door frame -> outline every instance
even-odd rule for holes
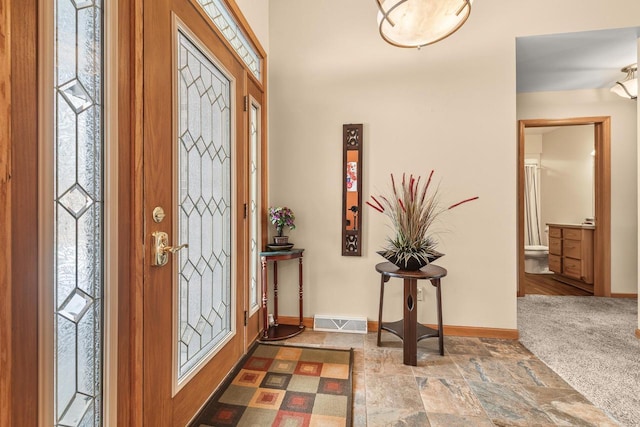
[[[48,424],[54,415],[54,356],[55,352],[54,335],[54,291],[49,284],[54,283],[54,238],[54,207],[48,202],[54,199],[53,175],[55,170],[53,141],[55,140],[54,95],[50,89],[54,86],[54,5],[42,0],[38,0],[38,21],[39,25],[37,54],[38,62],[38,131],[39,143],[37,155],[38,172],[37,193],[39,204],[36,210],[38,217],[38,309],[38,380],[39,384],[38,407],[38,417],[42,425]],[[105,425],[114,424],[117,417],[117,398],[118,388],[116,368],[118,364],[117,350],[118,286],[119,269],[117,240],[119,223],[118,198],[118,134],[117,47],[118,35],[117,30],[118,2],[103,7],[102,26],[102,192],[103,203],[102,216],[103,238],[101,259],[102,263],[102,345],[101,352],[102,418]]]
[[[597,116],[560,119],[531,119],[518,121],[518,146],[517,193],[518,231],[517,237],[518,257],[518,276],[517,297],[525,296],[524,247],[524,169],[525,147],[525,128],[554,127],[589,125],[594,125],[595,163],[594,179],[595,183],[595,213],[596,223],[594,243],[594,296],[611,296],[611,120],[610,116]]]
[[[36,425],[38,414],[38,311],[34,303],[38,293],[38,252],[38,165],[37,161],[38,145],[38,75],[37,71],[38,37],[38,0],[0,0],[0,49],[3,59],[0,70],[0,243],[4,249],[0,259],[0,426],[27,425]]]
[[[44,119],[39,104],[43,100],[39,91],[40,39],[43,35],[40,19],[40,0],[0,0],[0,47],[4,60],[0,66],[0,81],[2,85],[0,92],[0,180],[0,242],[5,249],[0,258],[0,426],[26,425],[38,425],[38,418],[43,406],[39,398],[39,358],[43,350],[38,342],[39,285],[40,273],[36,267],[42,262],[42,254],[48,250],[39,240],[38,234],[41,229],[38,198],[42,185],[39,181],[39,133],[42,129],[41,119]],[[118,238],[113,244],[120,250],[120,259],[125,258],[126,247],[119,245],[122,241]],[[118,277],[120,288],[128,290],[128,282],[123,283],[120,277],[129,277],[120,270]],[[118,11],[128,9],[130,5],[126,0],[119,0]],[[125,152],[129,150],[127,143],[120,139]],[[128,94],[120,102],[129,103]],[[118,34],[117,41],[123,41],[122,35]],[[118,200],[124,200],[127,196],[119,195]],[[124,221],[117,226],[125,227]]]

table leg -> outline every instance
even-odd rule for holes
[[[299,259],[299,327],[302,328],[304,327],[303,322],[303,259],[301,256]]]
[[[443,328],[442,311],[441,292],[440,279],[431,279],[431,282],[434,287],[436,287],[437,303],[438,328],[438,334],[440,355],[444,357],[444,339]]]
[[[381,346],[381,340],[382,320],[383,305],[384,293],[384,285],[390,278],[381,273],[380,289],[379,310],[378,322],[377,339],[377,347]]]
[[[277,261],[273,260],[274,280],[274,326],[278,326],[278,282],[277,265]]]
[[[379,305],[378,327],[377,334],[377,346],[379,347],[381,344],[382,317],[383,304],[384,292],[384,276],[385,275],[381,274],[380,288]]]
[[[267,261],[265,257],[261,257],[261,282],[262,298],[263,320],[263,338],[268,338],[268,331],[269,327],[268,320],[267,295]]]
[[[407,365],[417,366],[417,279],[404,278],[404,307],[403,330],[403,363]]]

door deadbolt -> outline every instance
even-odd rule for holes
[[[168,257],[169,253],[175,253],[184,248],[188,247],[187,243],[174,247],[168,245],[168,233],[160,231],[156,231],[152,233],[153,240],[152,251],[153,249],[152,260],[152,266],[162,266],[168,264]]]
[[[158,223],[162,222],[166,215],[162,207],[158,206],[159,207],[155,207],[152,213],[152,215],[154,222]]]

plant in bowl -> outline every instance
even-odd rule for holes
[[[403,270],[417,270],[444,255],[435,250],[436,242],[431,233],[431,229],[435,222],[441,214],[465,203],[478,199],[478,197],[471,197],[446,207],[442,207],[439,192],[439,186],[430,186],[434,172],[432,169],[426,182],[421,183],[421,177],[410,175],[407,180],[404,173],[400,185],[396,185],[393,173],[391,177],[392,193],[388,196],[381,195],[377,197],[371,196],[371,200],[365,203],[377,211],[386,215],[391,221],[395,234],[387,238],[387,244],[379,254]]]
[[[283,231],[284,227],[289,227],[290,231],[295,229],[295,216],[292,210],[286,206],[284,207],[269,207],[268,212],[270,222],[275,225],[277,234],[274,238],[276,244],[283,244],[287,243],[288,236],[283,236]]]

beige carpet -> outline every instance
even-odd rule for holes
[[[635,336],[638,320],[636,299],[621,299],[574,296],[529,295],[518,299],[518,325],[521,343],[594,404],[602,409],[624,426],[640,426],[640,341]]]

